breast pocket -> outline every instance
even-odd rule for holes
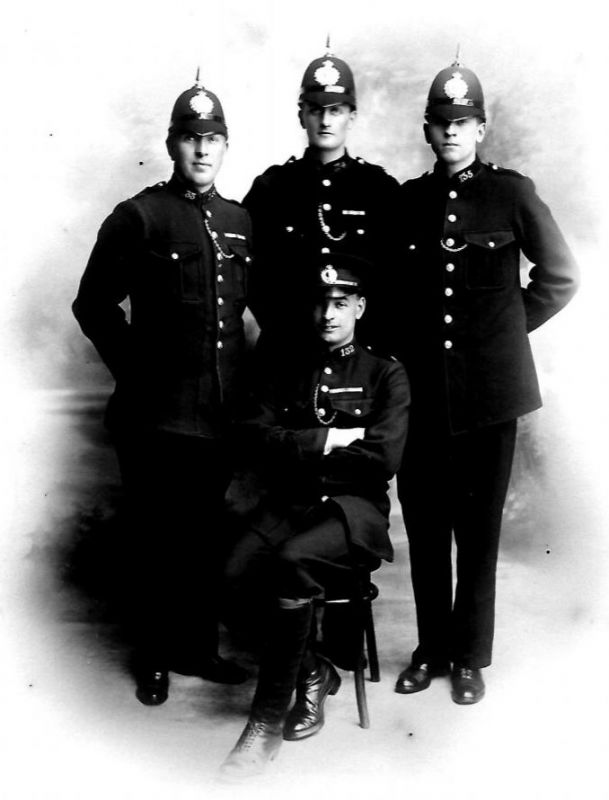
[[[148,254],[147,274],[143,279],[153,281],[156,288],[164,292],[168,291],[177,298],[187,302],[192,302],[201,300],[202,290],[200,269],[201,249],[197,243],[189,242],[164,241],[154,243]]]
[[[466,264],[465,277],[467,287],[475,290],[505,288],[513,283],[517,276],[518,259],[514,233],[510,231],[492,231],[488,232],[463,233],[464,239],[468,246],[466,257]]]
[[[373,399],[364,397],[335,395],[331,399],[331,403],[333,410],[337,412],[337,423],[341,427],[349,428],[352,427],[366,427],[366,423],[369,419],[373,408]]]
[[[236,301],[241,301],[245,299],[247,295],[248,281],[248,274],[252,260],[249,245],[246,238],[241,234],[226,232],[224,236],[230,258],[223,262],[225,268],[230,272],[231,279],[231,284]]]

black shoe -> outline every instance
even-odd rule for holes
[[[223,779],[236,781],[256,776],[262,773],[269,762],[275,758],[282,741],[282,725],[278,723],[273,724],[250,719],[235,746],[221,766],[219,772]]]
[[[167,670],[142,669],[137,672],[136,677],[137,687],[136,692],[136,696],[139,701],[145,705],[154,706],[160,705],[166,701],[168,697],[169,678]]]
[[[474,668],[462,667],[455,665],[452,670],[451,675],[452,690],[451,695],[454,702],[460,704],[473,704],[478,702],[484,697],[485,691],[485,686],[479,669]]]
[[[181,675],[197,676],[207,680],[219,683],[236,685],[244,682],[249,678],[249,673],[244,668],[233,662],[224,659],[219,656],[208,656],[208,657],[191,660],[177,662],[172,665],[173,670]]]
[[[396,682],[395,689],[396,693],[409,694],[418,692],[428,688],[433,678],[447,675],[449,671],[448,665],[438,666],[433,666],[427,663],[419,663],[413,662],[400,673]]]
[[[303,739],[315,734],[323,727],[324,721],[323,707],[327,696],[336,694],[341,686],[341,679],[333,665],[324,658],[317,656],[318,662],[317,667],[302,680],[297,683],[296,690],[296,701],[289,713],[284,727],[283,736],[284,740],[293,741]]]

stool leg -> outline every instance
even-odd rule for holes
[[[365,612],[365,630],[366,646],[368,657],[370,672],[370,680],[373,682],[380,682],[380,673],[377,648],[372,607],[372,603],[367,602]]]
[[[354,671],[354,679],[359,719],[359,723],[362,728],[367,729],[370,727],[370,722],[367,703],[364,670],[361,663]]]

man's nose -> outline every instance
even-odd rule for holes
[[[331,120],[331,118],[330,109],[326,108],[324,108],[322,112],[320,120],[322,125],[326,127],[330,124]]]
[[[206,137],[198,137],[195,141],[195,150],[197,155],[203,155],[207,153],[208,147],[208,142]]]

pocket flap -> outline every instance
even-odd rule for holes
[[[150,251],[151,255],[160,259],[177,263],[196,256],[202,251],[197,243],[189,242],[156,242],[151,246]]]
[[[478,232],[469,232],[463,234],[463,238],[467,243],[478,246],[490,251],[498,249],[507,245],[515,241],[515,236],[512,230],[506,230],[504,231]]]

